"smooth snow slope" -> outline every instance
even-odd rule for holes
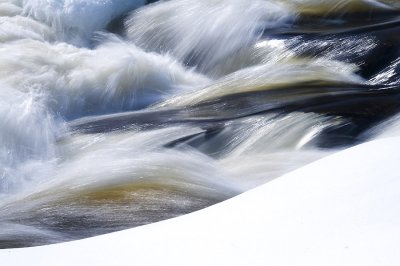
[[[0,251],[1,265],[202,265],[393,265],[400,265],[400,138],[391,138],[370,142],[338,153],[309,165],[232,199],[197,212],[173,219],[133,229],[73,242],[40,247]]]

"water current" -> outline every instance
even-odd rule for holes
[[[156,1],[133,0],[0,0],[0,248],[33,246],[75,240],[151,223],[189,213],[223,201],[332,153],[369,140],[400,134],[400,3],[396,0],[182,0]]]

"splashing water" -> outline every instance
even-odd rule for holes
[[[76,0],[0,0],[0,248],[31,246],[73,240],[142,225],[182,215],[220,202],[336,151],[369,139],[397,135],[399,116],[399,52],[398,40],[400,12],[397,1],[347,0],[225,0],[221,1],[173,0],[168,1]]]

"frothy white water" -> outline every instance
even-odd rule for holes
[[[21,13],[22,10],[21,7],[20,7],[14,3],[12,3],[17,1],[0,1],[0,16],[2,17],[11,16],[15,16]]]
[[[121,0],[39,0],[24,0],[22,4],[23,10],[23,14],[45,23],[56,31],[58,38],[80,45],[84,44],[92,36],[93,32],[104,29],[111,20],[133,9],[145,4],[146,0],[131,0],[127,1]]]
[[[22,16],[17,15],[12,17],[0,17],[0,42],[8,42],[23,39],[31,39],[41,41],[51,41],[57,39],[54,31],[46,25],[29,18]]]
[[[49,113],[41,102],[40,97],[33,92],[29,93],[22,93],[4,85],[0,85],[0,180],[0,193],[9,193],[22,187],[24,182],[35,179],[33,174],[41,165],[42,161],[46,161],[55,157],[55,149],[54,145],[57,133],[61,129],[56,124],[53,116]]]
[[[201,84],[209,83],[209,79],[184,68],[172,58],[145,52],[138,48],[117,39],[107,41],[105,36],[102,45],[93,50],[62,43],[53,44],[42,41],[39,34],[37,40],[17,40],[0,45],[0,78],[2,82],[1,90],[0,140],[1,192],[8,193],[21,189],[30,184],[46,178],[58,159],[57,154],[56,139],[65,130],[61,121],[93,114],[109,113],[140,108],[161,100],[177,92],[191,90]],[[8,38],[14,33],[26,34],[14,28],[9,31]],[[33,21],[16,15],[16,21]]]
[[[186,70],[172,58],[151,53],[146,53],[136,47],[120,41],[105,43],[93,50],[72,46],[64,43],[52,44],[29,40],[24,40],[2,45],[0,49],[0,78],[9,85],[21,91],[35,91],[43,96],[48,107],[55,113],[67,118],[74,118],[86,115],[137,109],[158,101],[174,93],[190,90],[197,86],[207,83],[209,79],[190,70]]]
[[[217,64],[242,48],[252,45],[260,36],[265,29],[275,27],[284,23],[291,19],[293,14],[282,4],[277,2],[260,0],[252,1],[231,0],[215,1],[177,0],[179,1],[168,1],[153,5],[147,6],[133,13],[126,23],[128,38],[138,45],[150,51],[155,51],[163,53],[170,53],[175,57],[186,63],[196,66],[200,71],[208,73]]]

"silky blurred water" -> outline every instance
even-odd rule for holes
[[[400,14],[398,1],[350,0],[171,0],[167,1],[123,0],[0,0],[0,248],[32,246],[74,240],[142,225],[182,215],[220,202],[337,151],[370,139],[399,135],[399,51]]]

